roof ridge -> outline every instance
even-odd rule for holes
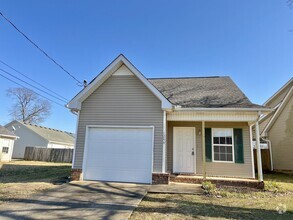
[[[43,126],[35,124],[23,122],[21,120],[20,122],[26,125],[34,126],[39,128],[46,129],[53,131],[56,131],[62,133],[68,133],[66,134],[70,133],[71,133],[71,132],[60,130],[53,128]]]
[[[198,78],[231,78],[228,76],[192,76],[188,77],[189,76],[185,77],[162,77],[154,78],[156,77],[148,78],[147,78],[148,80],[159,79],[183,79]]]

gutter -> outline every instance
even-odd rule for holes
[[[17,136],[8,135],[0,134],[0,137],[4,137],[13,138],[15,140],[20,138]]]
[[[273,109],[267,108],[183,108],[180,106],[175,106],[174,110],[179,111],[229,111],[237,111],[244,112],[250,111],[248,112],[253,112],[257,111],[257,112],[261,111],[263,113],[268,113],[273,111]]]

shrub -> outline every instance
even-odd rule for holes
[[[202,187],[203,189],[206,194],[212,194],[216,192],[216,185],[212,183],[209,181],[206,181],[202,182]]]

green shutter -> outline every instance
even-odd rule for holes
[[[242,129],[238,128],[234,128],[234,149],[235,163],[244,163],[244,159],[243,144],[243,134]]]
[[[207,162],[211,162],[212,160],[212,143],[211,128],[205,128],[205,142],[206,160]]]

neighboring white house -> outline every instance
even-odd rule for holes
[[[15,141],[13,153],[11,158],[23,158],[24,156],[25,148],[28,146],[35,146],[51,148],[74,148],[74,142],[75,138],[73,133],[68,132],[59,130],[45,127],[21,122],[15,120],[4,126],[10,131],[13,131],[15,135],[16,135],[20,138]]]
[[[14,144],[14,142],[17,138],[17,136],[15,134],[4,127],[0,125],[0,161],[3,162],[7,162],[11,161]]]

